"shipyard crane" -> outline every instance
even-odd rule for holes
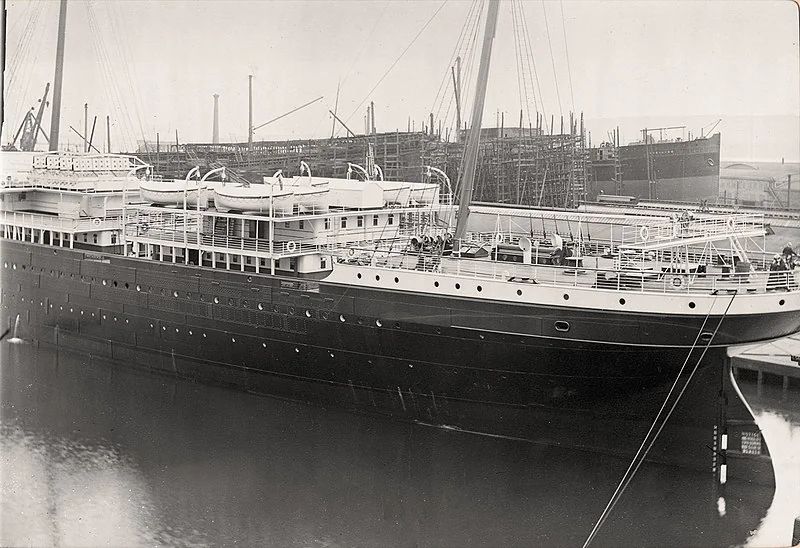
[[[33,107],[27,112],[14,137],[8,148],[15,149],[19,139],[19,150],[24,151],[34,151],[39,132],[41,132],[45,139],[49,142],[49,138],[42,128],[41,123],[45,106],[48,106],[47,98],[49,91],[50,83],[47,83],[42,97],[39,101],[39,106],[37,114],[33,115]]]

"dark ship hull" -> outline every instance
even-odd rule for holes
[[[655,460],[719,473],[719,464],[729,464],[728,475],[772,484],[772,468],[758,430],[730,378],[724,347],[691,347],[701,325],[687,325],[684,332],[664,329],[662,322],[610,313],[592,315],[587,311],[519,306],[443,296],[433,297],[241,272],[224,271],[7,241],[3,242],[2,298],[4,326],[19,314],[24,335],[37,344],[50,344],[108,359],[114,363],[263,394],[378,413],[407,420],[616,454],[630,459],[640,445],[685,363],[678,387],[692,379],[648,457]],[[721,341],[743,330],[756,339],[760,328],[775,332],[781,322],[790,333],[797,319],[790,313],[769,326],[747,317],[720,326]],[[638,322],[640,326],[627,344],[594,343]],[[573,329],[565,335],[549,327],[562,320],[570,323]],[[720,447],[722,433],[730,437],[727,455],[708,449]],[[526,337],[511,323],[525,322]],[[745,449],[757,437],[756,455]],[[664,346],[651,344],[663,336]]]
[[[716,200],[719,193],[720,147],[720,135],[716,134],[710,137],[692,140],[623,146],[619,148],[620,158],[618,162],[622,180],[621,185],[615,181],[615,159],[601,153],[603,149],[593,148],[590,153],[590,181],[587,194],[589,200],[596,200],[599,195],[620,195],[633,196],[643,200],[694,202],[702,200]]]

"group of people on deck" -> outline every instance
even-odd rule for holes
[[[780,289],[787,290],[796,286],[792,270],[800,264],[800,260],[797,253],[793,249],[791,242],[788,242],[780,254],[775,254],[769,268],[770,271],[767,283],[767,290],[778,290]]]

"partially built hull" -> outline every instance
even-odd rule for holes
[[[678,201],[696,203],[704,199],[715,203],[719,193],[720,155],[720,135],[716,134],[710,137],[691,140],[635,144],[619,147],[619,159],[614,158],[614,152],[608,147],[593,148],[590,152],[590,183],[587,195],[588,200],[596,200],[599,195],[628,195],[644,200]],[[617,170],[620,175],[617,179]]]

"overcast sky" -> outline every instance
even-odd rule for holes
[[[451,61],[473,0],[365,1],[108,0],[104,1],[69,0],[61,141],[78,142],[68,125],[83,131],[84,103],[89,103],[89,118],[111,116],[113,149],[143,137],[174,142],[176,129],[181,141],[211,142],[213,94],[220,94],[220,140],[247,140],[247,74],[254,75],[254,125],[259,125],[322,95],[324,99],[255,132],[255,139],[330,137],[333,109],[340,84],[338,113],[356,133],[363,132],[365,105],[374,100],[377,131],[406,130],[410,117],[417,130],[433,111],[447,125],[453,117],[452,86],[440,93],[443,80],[448,84]],[[548,117],[583,111],[595,145],[619,124],[624,141],[636,140],[640,128],[684,124],[696,135],[719,119],[725,159],[800,160],[800,65],[797,4],[789,0],[530,1],[522,2],[539,83],[536,104]],[[10,141],[26,109],[34,105],[53,75],[58,9],[57,0],[10,1],[6,3],[8,13],[3,142]],[[502,1],[483,125],[494,125],[501,111],[507,126],[517,125],[521,106],[514,44],[513,3]],[[106,140],[98,123],[95,140]],[[49,111],[43,127],[50,128]]]

